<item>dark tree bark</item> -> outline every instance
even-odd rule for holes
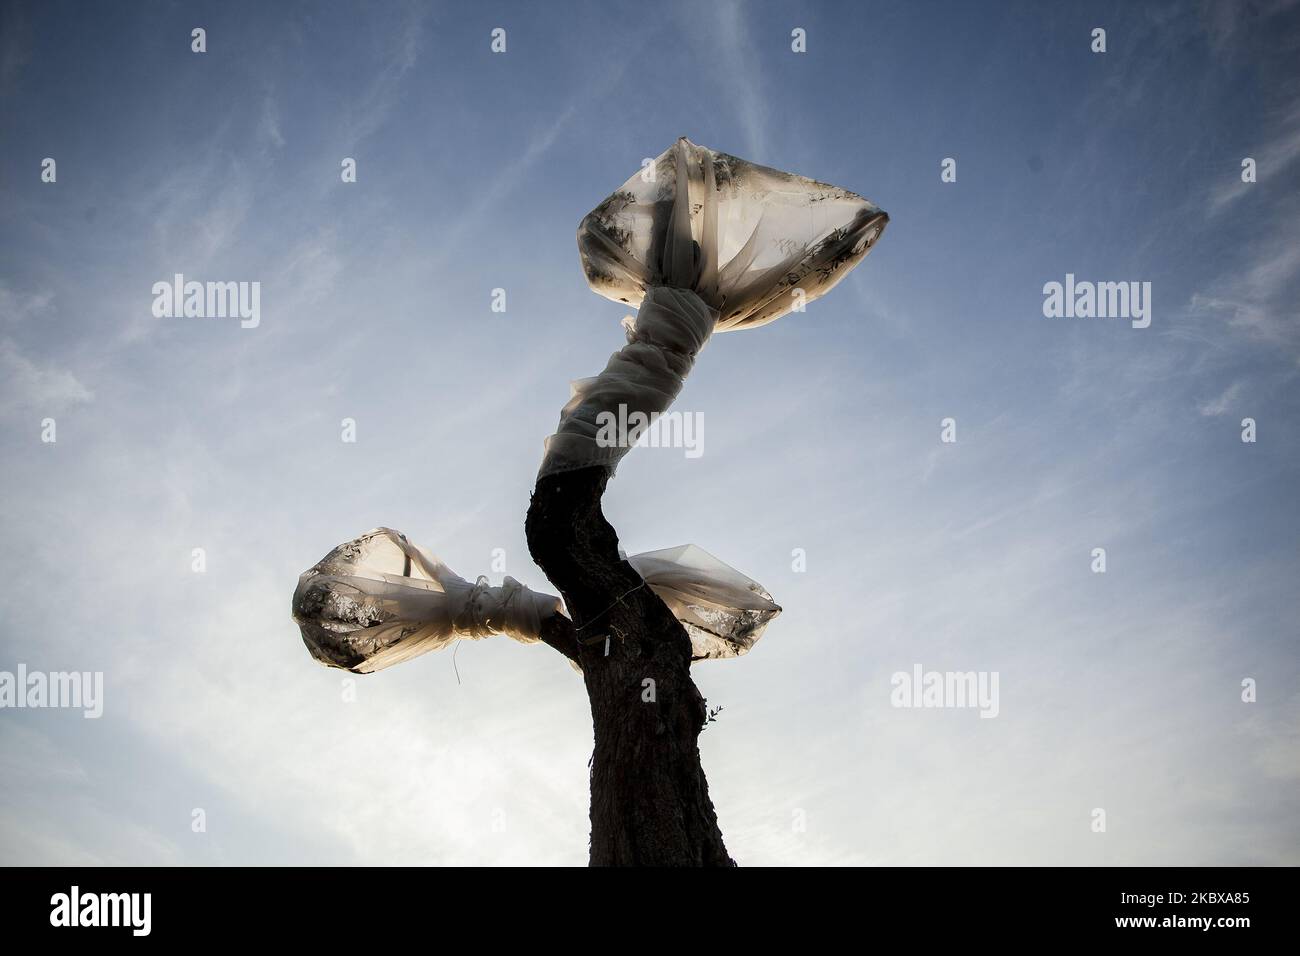
[[[619,555],[617,534],[601,512],[601,499],[610,475],[602,466],[539,477],[528,512],[525,532],[532,557],[562,594],[573,622],[571,636],[559,625],[542,639],[580,663],[592,712],[595,743],[591,769],[591,865],[733,866],[720,833],[696,743],[706,720],[706,704],[690,676],[691,639],[666,606]]]

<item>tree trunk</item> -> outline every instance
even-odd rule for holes
[[[562,594],[573,624],[592,714],[595,744],[591,767],[591,865],[731,866],[709,795],[696,740],[706,721],[706,705],[690,675],[691,644],[687,633],[634,569],[619,556],[617,535],[602,513],[601,498],[610,474],[601,466],[539,477],[526,520],[527,540],[532,557]]]

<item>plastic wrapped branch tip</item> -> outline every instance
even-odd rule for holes
[[[580,224],[577,244],[591,289],[615,301],[640,306],[635,322],[624,321],[628,341],[598,376],[576,382],[555,434],[548,439],[540,476],[591,466],[613,469],[651,421],[670,406],[712,332],[758,327],[823,296],[863,259],[881,236],[889,217],[873,203],[846,190],[758,165],[681,140],[597,206]],[[538,642],[545,621],[564,612],[559,598],[534,592],[508,576],[499,587],[480,577],[473,585],[397,532],[380,528],[338,547],[300,577],[292,610],[308,649],[321,663],[358,672],[373,672],[457,641],[502,634],[524,643]],[[762,587],[694,545],[632,556],[628,561],[688,631],[695,659],[736,657],[747,652],[780,609]],[[610,421],[647,423],[611,438],[603,427]]]
[[[871,202],[848,190],[758,165],[681,139],[584,217],[578,229],[578,248],[590,288],[609,299],[641,307],[634,323],[625,324],[628,344],[612,356],[602,374],[575,382],[555,433],[547,441],[541,476],[600,464],[612,470],[645,430],[676,398],[698,355],[713,332],[758,327],[804,307],[829,291],[875,247],[889,216]],[[614,421],[639,423],[624,434],[613,435],[601,426]]]
[[[889,219],[877,205],[848,190],[769,168],[695,144],[683,137],[586,215],[578,228],[578,246],[588,283],[599,295],[634,306],[655,286],[692,290],[715,315],[713,331],[758,327],[828,293],[873,248]]]
[[[325,665],[368,674],[463,639],[477,640],[499,633],[522,643],[537,643],[544,620],[564,611],[558,597],[536,593],[509,576],[496,588],[481,576],[473,585],[452,571],[436,557],[391,529],[379,528],[337,547],[301,576],[293,598],[293,615],[311,655]],[[690,634],[694,659],[734,657],[746,653],[780,609],[761,586],[694,545],[635,555],[627,560],[660,597]]]

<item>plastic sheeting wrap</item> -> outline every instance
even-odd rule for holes
[[[578,247],[590,288],[615,301],[640,305],[640,313],[627,329],[628,345],[613,355],[601,375],[574,382],[557,431],[547,442],[540,476],[591,466],[615,468],[645,428],[620,436],[614,445],[600,438],[601,421],[654,420],[675,400],[701,349],[713,332],[761,326],[825,294],[868,254],[886,226],[889,217],[873,203],[847,190],[758,165],[681,139],[588,214],[578,228]]]
[[[501,587],[491,587],[483,576],[471,585],[427,551],[391,529],[379,528],[338,547],[301,576],[293,597],[293,615],[311,655],[323,664],[368,674],[463,639],[479,639],[499,633],[526,644],[538,641],[544,619],[563,612],[559,598],[534,592],[507,575]],[[693,545],[632,556],[628,560],[688,630],[695,659],[734,657],[746,653],[780,609],[760,585]]]
[[[484,576],[471,585],[427,551],[409,543],[402,533],[379,527],[336,548],[300,577],[292,602],[293,616],[313,657],[325,664],[366,674],[446,646],[458,639],[479,639],[501,633],[523,643],[537,642],[543,618],[560,612],[561,603],[557,597],[537,594],[507,575],[501,587],[491,587]]]
[[[768,624],[781,610],[769,593],[756,582],[732,568],[699,547],[688,545],[635,555],[627,559],[683,626],[691,638],[693,659],[717,659],[741,656],[749,650]]]
[[[593,466],[614,468],[645,427],[611,441],[602,432],[602,420],[647,422],[670,407],[711,333],[763,325],[825,294],[867,255],[889,219],[876,205],[847,190],[757,165],[681,139],[585,217],[578,230],[579,253],[590,286],[601,295],[641,307],[635,322],[624,322],[628,341],[598,376],[576,382],[556,433],[548,441],[540,475]],[[337,548],[299,578],[292,609],[308,649],[321,663],[369,673],[456,641],[502,634],[525,643],[538,641],[544,620],[563,611],[559,598],[533,592],[508,576],[498,588],[481,577],[472,585],[396,531],[380,528]],[[628,561],[689,632],[695,659],[728,658],[746,653],[780,609],[760,585],[693,545],[632,556]]]
[[[633,325],[626,325],[628,344],[612,356],[601,375],[573,382],[571,399],[562,410],[558,431],[546,440],[541,475],[598,465],[613,469],[634,444],[645,427],[630,428],[613,443],[601,431],[602,415],[618,422],[619,407],[644,414],[646,423],[667,410],[679,393],[695,359],[712,332],[716,316],[696,294],[686,290],[652,286]]]
[[[578,230],[578,246],[590,288],[609,299],[635,305],[654,286],[691,289],[718,315],[715,331],[756,327],[783,316],[794,308],[802,288],[804,303],[824,295],[867,255],[883,231],[889,217],[875,204],[848,190],[762,166],[680,139],[649,167],[634,175],[583,219]]]

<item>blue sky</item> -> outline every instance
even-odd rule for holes
[[[714,4],[6,4],[0,26],[0,437],[3,443],[0,668],[104,671],[104,718],[57,710],[0,711],[0,863],[584,863],[590,724],[580,680],[553,651],[486,640],[441,653],[359,680],[348,704],[337,673],[311,662],[287,613],[296,577],[334,545],[378,524],[399,528],[469,577],[504,549],[507,573],[543,590],[522,538],[529,490],[572,379],[596,373],[620,342],[622,309],[586,289],[573,237],[580,217],[678,137],[856,190],[891,213],[888,232],[861,267],[804,314],[711,340],[674,408],[704,416],[705,453],[637,448],[622,464],[604,503],[629,553],[693,541],[759,580],[786,609],[747,658],[698,665],[695,680],[722,714],[700,741],[728,849],[741,864],[1300,863],[1300,671],[1296,655],[1300,372],[1300,11],[1294,3],[1042,4],[722,3]],[[891,708],[889,675],[914,666],[1000,673],[1000,715]],[[262,282],[261,322],[153,317],[151,285],[180,272],[194,279]],[[1043,317],[1043,285],[1065,278],[1152,282],[1153,323]],[[357,183],[339,182],[342,158],[357,159]],[[507,29],[507,53],[490,52],[492,28]],[[207,53],[190,52],[193,27],[207,29]],[[342,418],[357,420],[357,443],[340,442]],[[1107,52],[1090,52],[1092,28],[1107,29]],[[1242,158],[1257,160],[1258,182],[1241,183]],[[1241,418],[1257,420],[1258,441],[1241,442]],[[1107,548],[1107,573],[1090,571],[1094,547]],[[507,289],[507,312],[491,312],[491,289]],[[957,420],[957,442],[939,442],[944,417]],[[57,183],[40,181],[43,158],[57,159]],[[957,182],[940,182],[943,158],[957,159]],[[793,28],[807,30],[807,53],[790,51]],[[1241,702],[1242,679],[1258,681],[1258,701]],[[194,547],[206,549],[207,573],[190,571]],[[53,417],[58,442],[41,442],[41,420]]]

